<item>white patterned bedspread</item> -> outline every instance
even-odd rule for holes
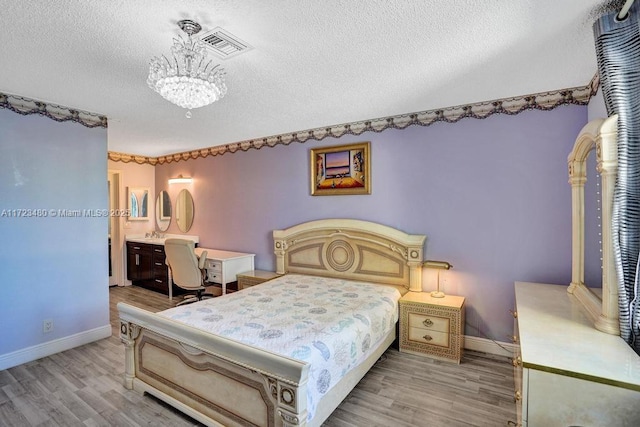
[[[288,357],[310,363],[308,389],[308,420],[314,416],[318,400],[347,373],[367,357],[378,342],[398,321],[398,301],[401,295],[394,287],[338,279],[289,274],[268,282],[228,295],[166,310],[158,314],[195,327]]]

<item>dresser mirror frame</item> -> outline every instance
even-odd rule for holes
[[[181,232],[185,233],[189,231],[193,223],[195,207],[192,195],[187,189],[182,189],[177,196],[175,203],[174,215],[177,225]]]
[[[612,222],[613,198],[618,167],[617,156],[617,114],[608,118],[592,120],[582,128],[568,157],[569,180],[572,194],[572,278],[568,290],[584,306],[596,329],[614,335],[620,335],[619,322],[618,292],[611,226]],[[602,263],[602,296],[598,295],[585,284],[584,276],[585,264],[585,185],[587,178],[587,159],[594,148],[596,153],[596,171],[601,175],[601,211]]]
[[[127,200],[127,207],[129,214],[128,220],[149,220],[149,193],[150,191],[148,187],[128,187]]]
[[[168,229],[171,222],[172,214],[172,207],[170,197],[166,190],[161,190],[158,194],[156,200],[156,208],[155,212],[156,216],[156,225],[159,230],[164,232]]]

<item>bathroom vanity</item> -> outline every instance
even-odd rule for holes
[[[131,281],[133,285],[140,286],[167,295],[171,298],[173,294],[179,294],[184,292],[174,285],[170,287],[170,279],[169,270],[165,262],[166,258],[164,248],[164,241],[168,238],[180,238],[193,240],[197,246],[199,240],[199,236],[177,235],[166,235],[162,238],[152,238],[141,235],[136,235],[132,236],[126,236],[127,279]]]

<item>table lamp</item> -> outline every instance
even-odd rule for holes
[[[440,291],[440,270],[448,270],[454,268],[449,262],[443,261],[427,260],[422,263],[425,268],[436,269],[437,271],[437,290],[430,293],[431,297],[436,298],[442,298],[446,295]]]

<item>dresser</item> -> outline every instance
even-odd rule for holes
[[[620,337],[596,330],[583,308],[573,295],[567,294],[567,286],[533,283],[515,282],[516,310],[514,314],[516,325],[516,339],[520,344],[519,351],[514,360],[518,423],[525,427],[605,426],[640,426],[640,357]]]
[[[400,314],[400,351],[415,354],[426,356],[438,359],[460,363],[463,349],[464,313],[464,297],[448,295],[442,298],[433,298],[428,292],[408,292],[399,300]]]
[[[255,254],[236,252],[216,249],[204,248],[196,248],[195,251],[199,257],[205,251],[207,252],[206,257],[205,267],[207,271],[207,281],[213,283],[221,285],[223,296],[227,291],[227,285],[228,283],[237,281],[237,275],[240,273],[254,270],[254,262]]]

